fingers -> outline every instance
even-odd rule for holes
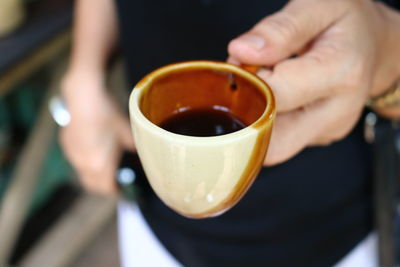
[[[124,116],[120,116],[116,123],[116,127],[119,137],[120,143],[123,149],[125,149],[131,151],[135,151],[135,146],[131,128],[130,124],[129,119]]]
[[[254,26],[251,30],[231,41],[228,47],[229,55],[239,61],[247,64],[251,64],[267,66],[274,65],[280,61],[298,53],[312,40],[346,12],[347,8],[346,1],[331,1],[309,0],[298,0],[292,1],[282,10],[272,15],[267,17]]]
[[[84,188],[89,191],[93,193],[101,194],[106,195],[117,195],[117,188],[115,178],[115,174],[117,167],[119,161],[120,155],[117,151],[109,151],[113,155],[105,157],[100,155],[90,161],[84,161],[81,163],[77,163],[75,164],[77,172],[80,176],[80,180]]]
[[[257,72],[258,76],[267,82],[271,87],[274,93],[276,100],[278,112],[287,112],[296,109],[314,102],[319,99],[323,99],[342,91],[348,87],[348,80],[355,80],[359,75],[360,65],[362,65],[363,59],[359,52],[354,52],[348,42],[343,42],[338,36],[337,30],[333,29],[329,29],[317,38],[313,44],[309,46],[309,50],[297,57],[286,59],[276,64],[271,71]],[[229,60],[235,61],[230,58]]]
[[[107,172],[98,173],[86,172],[82,170],[78,171],[79,176],[80,174],[80,182],[83,187],[84,188],[88,191],[94,193],[104,195],[117,195],[118,191],[116,183],[114,178],[114,174]],[[96,177],[95,179],[92,177]]]
[[[115,176],[123,150],[134,150],[133,140],[128,119],[119,112],[111,100],[101,101],[96,105],[102,108],[100,112],[87,111],[84,106],[75,112],[76,116],[67,127],[61,129],[60,136],[60,140],[65,153],[71,164],[75,169],[84,188],[91,192],[109,195],[115,195],[117,191]]]
[[[318,108],[315,106],[308,106],[310,107],[295,110],[290,112],[277,115],[270,142],[266,159],[263,164],[268,166],[281,163],[291,158],[307,146],[310,140],[316,137],[316,133],[321,131],[321,125],[314,122],[323,119],[322,113],[315,112]]]
[[[307,54],[306,55],[296,58],[286,60],[276,65],[272,72],[270,71],[259,72],[258,76],[267,82],[271,87],[274,93],[276,100],[278,112],[287,112],[309,104],[317,100],[329,96],[335,88],[333,84],[334,73],[336,70],[334,69],[336,60],[331,55],[320,55],[321,60],[315,58]],[[318,53],[318,51],[314,51],[314,53]]]
[[[90,192],[107,195],[115,195],[117,190],[114,177],[120,155],[119,151],[111,147],[108,140],[104,140],[103,146],[88,142],[87,140],[80,140],[74,133],[74,129],[69,126],[60,130],[60,142],[66,156],[78,175],[79,180],[83,187]]]
[[[359,117],[370,87],[370,78],[374,72],[373,66],[376,55],[374,37],[379,36],[371,29],[374,19],[366,8],[368,1],[328,0],[292,0],[283,10],[265,18],[247,32],[229,44],[229,62],[263,66],[271,68],[257,73],[270,85],[276,97],[278,115],[276,120],[268,153],[265,163],[268,165],[280,163],[294,156],[306,146],[328,144],[344,137],[353,127]],[[362,25],[370,27],[360,27]]]
[[[327,145],[341,139],[347,135],[357,122],[361,114],[363,107],[363,98],[361,93],[356,92],[345,95],[341,95],[337,97],[318,101],[305,107],[286,113],[282,113],[278,115],[274,126],[268,151],[264,164],[267,165],[274,165],[285,161],[293,157],[307,146],[320,145]]]
[[[343,62],[347,61],[342,59],[346,51],[339,51],[336,33],[332,33],[328,29],[333,22],[343,15],[347,6],[341,1],[335,1],[293,0],[283,10],[263,20],[247,33],[232,42],[229,46],[229,62],[239,62],[264,66],[273,65],[272,71],[259,72],[258,75],[270,85],[276,98],[277,112],[288,112],[332,95],[337,88],[333,82],[337,79],[338,73],[343,69],[342,64],[338,64],[340,55]],[[325,16],[320,15],[323,10],[329,10]],[[310,9],[304,10],[305,2]],[[290,58],[294,53],[299,56]]]

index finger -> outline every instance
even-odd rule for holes
[[[332,77],[334,72],[332,64],[326,62],[322,62],[318,59],[308,55],[305,55],[300,57],[288,59],[276,64],[272,72],[266,73],[261,71],[257,74],[270,85],[274,93],[276,99],[278,112],[284,112],[291,111],[316,101],[316,100],[326,98],[331,94],[334,86]]]

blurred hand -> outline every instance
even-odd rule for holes
[[[68,126],[61,129],[60,137],[62,146],[66,155],[78,174],[82,184],[87,190],[98,193],[107,194],[116,194],[115,173],[123,150],[133,150],[134,146],[128,119],[120,111],[107,93],[104,84],[102,75],[93,74],[83,71],[71,71],[65,76],[62,86],[62,93],[71,114],[71,121]]]
[[[369,0],[292,0],[284,9],[262,20],[249,31],[230,42],[229,47],[230,61],[267,67],[259,71],[258,75],[270,84],[276,97],[278,114],[274,127],[270,146],[265,164],[270,165],[282,162],[292,157],[304,148],[308,146],[329,144],[346,136],[357,122],[368,98],[380,94],[390,87],[400,74],[398,41],[393,41],[395,35],[399,36],[400,23],[398,18],[399,14],[383,5]]]

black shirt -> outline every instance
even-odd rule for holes
[[[141,206],[144,216],[155,233],[168,250],[185,266],[270,266],[274,267],[297,266],[331,266],[343,257],[372,230],[371,184],[371,154],[369,146],[363,140],[362,127],[357,126],[350,135],[343,140],[326,147],[309,148],[287,162],[271,168],[264,168],[247,194],[235,207],[219,217],[199,220],[187,219],[175,213],[164,205],[150,190]],[[121,42],[127,61],[128,75],[132,86],[147,73],[166,64],[179,61],[199,59],[225,60],[227,56],[227,45],[230,40],[249,29],[262,18],[282,8],[286,1],[282,0],[267,1],[261,0],[118,0]]]

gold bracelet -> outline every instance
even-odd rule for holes
[[[400,106],[400,80],[394,84],[392,88],[391,88],[383,94],[379,96],[372,98],[368,100],[367,105],[368,107],[377,109],[384,108],[392,108],[390,107]]]

